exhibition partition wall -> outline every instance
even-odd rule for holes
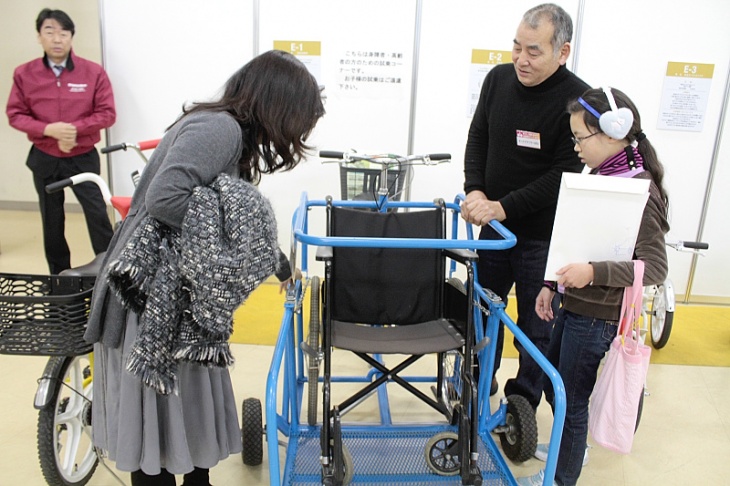
[[[511,62],[512,39],[523,12],[539,2],[404,0],[399,1],[309,0],[238,0],[184,1],[100,0],[104,63],[114,83],[119,120],[108,132],[110,144],[160,137],[179,114],[183,103],[214,97],[229,75],[258,53],[277,47],[299,55],[324,88],[327,114],[309,141],[318,150],[405,153],[451,152],[452,164],[414,168],[410,199],[450,198],[462,189],[464,147],[472,112],[483,76],[497,63]],[[665,163],[672,210],[670,240],[706,240],[712,245],[704,258],[670,250],[670,273],[681,301],[684,293],[690,302],[730,303],[730,246],[725,243],[730,235],[722,216],[730,196],[718,189],[730,180],[726,127],[722,122],[726,111],[730,44],[723,22],[730,17],[730,3],[719,0],[700,0],[670,7],[656,0],[642,2],[586,0],[558,1],[572,16],[576,27],[568,66],[592,86],[610,85],[626,92],[638,104],[644,129]],[[290,218],[303,189],[313,198],[340,196],[338,166],[324,164],[314,155],[294,171],[263,180],[260,188],[275,204],[282,247],[288,248]],[[110,169],[115,193],[132,193],[130,173],[141,165],[132,153],[123,153],[112,156]]]

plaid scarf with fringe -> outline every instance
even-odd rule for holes
[[[222,173],[210,186],[195,188],[180,231],[176,231],[151,217],[147,218],[126,244],[118,258],[109,264],[107,278],[110,286],[126,308],[139,314],[138,332],[126,362],[126,369],[162,395],[173,393],[177,390],[176,374],[178,362],[185,361],[220,367],[230,366],[234,361],[228,343],[233,327],[232,314],[247,298],[253,290],[276,270],[278,262],[277,228],[273,208],[253,185]]]

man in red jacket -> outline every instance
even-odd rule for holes
[[[45,254],[52,275],[70,268],[70,252],[65,236],[64,193],[45,194],[45,185],[84,172],[100,173],[100,158],[95,146],[100,140],[100,130],[112,126],[116,117],[111,83],[100,65],[78,57],[72,51],[72,42],[75,31],[74,24],[68,15],[60,10],[42,9],[36,21],[38,39],[44,50],[44,56],[16,68],[6,111],[11,126],[27,134],[32,144],[26,163],[33,173],[35,187],[38,194],[43,226]],[[71,187],[83,209],[93,249],[96,254],[106,250],[112,235],[112,228],[101,192],[94,183],[84,183]]]

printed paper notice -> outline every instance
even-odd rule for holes
[[[321,42],[317,41],[274,41],[273,49],[288,52],[294,55],[306,66],[308,70],[315,78],[320,85],[322,85],[321,76]]]
[[[658,129],[700,132],[703,127],[714,68],[713,64],[669,62],[664,80],[662,96],[658,121]]]
[[[512,62],[511,55],[511,51],[502,51],[473,49],[470,70],[467,106],[466,117],[472,117],[476,108],[484,79],[489,71],[495,66],[499,64]]]

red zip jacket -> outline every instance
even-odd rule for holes
[[[66,68],[57,79],[45,56],[22,65],[15,69],[12,86],[6,110],[10,125],[28,135],[28,139],[40,150],[50,155],[61,158],[71,157],[90,151],[100,140],[100,130],[111,126],[115,121],[116,115],[112,88],[108,76],[100,65],[76,56],[70,51],[66,64]],[[77,146],[69,153],[60,152],[57,139],[42,135],[47,124],[61,121],[73,124],[77,130]]]

